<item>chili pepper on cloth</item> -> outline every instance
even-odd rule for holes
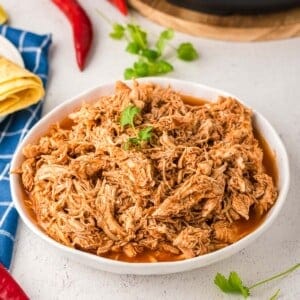
[[[121,13],[126,16],[128,13],[128,9],[127,5],[126,0],[108,0],[115,6],[116,6]]]
[[[7,270],[0,264],[0,299],[3,300],[25,300],[29,299],[29,298],[14,279],[11,276]]]
[[[73,36],[75,48],[77,63],[81,72],[84,68],[86,58],[91,47],[93,36],[93,31],[91,22],[88,16],[84,10],[76,0],[51,0],[65,15],[68,19],[71,24],[73,32]]]

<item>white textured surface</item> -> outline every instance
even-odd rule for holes
[[[297,176],[300,171],[300,128],[298,124],[300,117],[300,39],[251,44],[241,43],[229,43],[189,37],[178,33],[175,42],[190,40],[197,46],[202,56],[198,62],[188,64],[174,61],[176,71],[171,76],[195,81],[226,90],[238,96],[267,117],[282,136],[290,156],[291,168],[291,187],[286,205],[272,227],[252,245],[238,254],[224,261],[199,270],[173,275],[144,277],[138,276],[116,275],[94,270],[74,262],[62,256],[27,230],[20,221],[12,270],[13,274],[32,299],[196,299],[230,299],[221,295],[214,286],[213,279],[216,272],[227,273],[232,270],[237,270],[248,284],[289,267],[300,260],[300,206],[298,192],[299,186]],[[81,1],[91,16],[95,29],[95,44],[86,70],[82,73],[77,70],[69,24],[59,11],[47,0],[2,0],[1,4],[6,8],[10,16],[11,25],[41,33],[53,32],[53,43],[50,56],[51,66],[47,97],[44,107],[45,114],[62,101],[100,83],[122,78],[123,69],[131,64],[132,58],[123,51],[124,44],[112,41],[106,37],[110,27],[96,14],[95,8],[98,8],[114,21],[122,18],[105,0],[94,1],[90,0]],[[281,299],[300,299],[300,271],[291,276],[254,290],[252,299],[266,299],[281,287]],[[159,32],[160,28],[147,20],[137,16],[137,20],[154,33]]]

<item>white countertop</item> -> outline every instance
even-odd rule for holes
[[[258,110],[265,115],[279,132],[288,150],[291,166],[291,187],[286,204],[272,227],[251,246],[230,258],[211,266],[185,273],[161,276],[143,276],[119,275],[98,271],[74,262],[63,256],[28,230],[20,220],[12,268],[12,273],[32,299],[215,299],[229,299],[218,291],[212,282],[216,272],[228,273],[233,270],[237,271],[246,282],[250,284],[287,268],[300,261],[300,204],[299,200],[300,146],[300,38],[295,39],[260,43],[236,43],[216,41],[192,37],[178,33],[174,42],[192,41],[201,54],[201,59],[193,63],[175,62],[175,71],[170,76],[199,82],[226,90],[240,97],[250,106]],[[91,17],[95,28],[95,43],[86,69],[82,74],[78,70],[75,60],[71,30],[65,18],[49,0],[2,0],[1,3],[10,14],[10,25],[40,33],[53,33],[53,41],[50,56],[50,76],[44,108],[44,115],[61,102],[83,91],[101,83],[122,78],[123,70],[132,63],[132,57],[124,51],[124,44],[110,40],[107,36],[110,28],[96,13],[95,8],[101,9],[111,20],[123,20],[119,13],[103,0],[94,1],[90,0],[81,1]],[[282,299],[300,299],[300,270],[287,278],[279,280],[253,291],[253,299],[267,299],[280,287]],[[159,33],[160,27],[137,15],[136,20],[153,33]]]

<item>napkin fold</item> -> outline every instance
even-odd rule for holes
[[[10,162],[17,146],[29,130],[40,118],[42,109],[42,100],[38,103],[9,115],[0,123],[0,262],[7,268],[9,268],[11,260],[17,227],[18,217],[17,213],[12,202],[9,183],[9,178]],[[25,64],[25,68],[39,76],[45,87],[48,76],[48,52],[51,41],[51,35],[40,35],[3,25],[0,28],[0,33],[14,44],[21,54]]]

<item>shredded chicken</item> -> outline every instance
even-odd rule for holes
[[[254,136],[251,118],[253,112],[234,99],[221,97],[217,102],[196,106],[185,104],[181,95],[170,88],[164,88],[151,84],[134,84],[132,89],[118,81],[114,95],[102,97],[94,104],[85,104],[77,111],[69,115],[72,125],[66,126],[57,124],[34,144],[27,145],[23,150],[25,159],[19,170],[25,191],[29,194],[27,205],[34,211],[38,224],[51,237],[62,244],[103,256],[113,253],[122,253],[133,258],[146,251],[167,252],[185,259],[210,252],[235,242],[238,238],[235,229],[231,225],[236,221],[251,219],[251,210],[263,215],[275,202],[277,195],[275,185],[263,166],[263,152]],[[135,120],[135,128],[120,125],[120,113],[131,104],[142,110]],[[153,126],[151,139],[129,149],[124,146],[129,139],[146,126]],[[148,261],[157,261],[154,257]]]

